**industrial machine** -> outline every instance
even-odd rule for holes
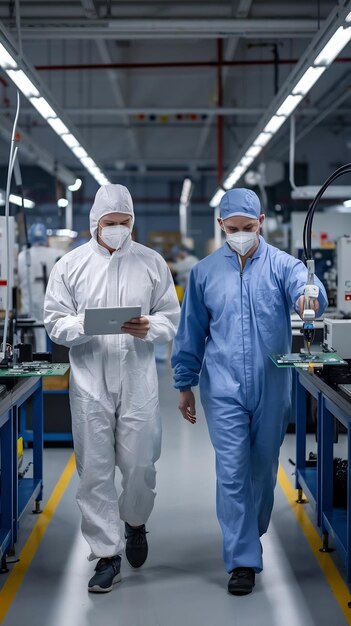
[[[351,317],[351,236],[343,236],[338,239],[337,244],[337,266],[338,270],[337,275],[337,309],[345,316]]]
[[[336,319],[324,318],[324,334],[323,347],[329,351],[335,350],[339,355],[345,359],[351,359],[351,319]]]
[[[8,279],[10,282],[8,309],[12,309],[13,304],[12,301],[12,288],[14,285],[14,255],[13,253],[15,245],[15,222],[14,217],[9,217],[9,247],[11,252],[10,257],[10,267],[8,268],[6,249],[5,241],[6,235],[6,219],[4,216],[0,216],[0,312],[6,310],[6,292]]]

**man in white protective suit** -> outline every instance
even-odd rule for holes
[[[146,561],[148,550],[145,525],[153,509],[156,477],[155,464],[160,455],[161,439],[161,424],[158,401],[158,384],[153,344],[169,342],[175,335],[179,318],[179,306],[171,274],[163,258],[153,250],[132,241],[131,236],[134,220],[133,202],[128,189],[121,185],[105,185],[98,190],[90,214],[91,241],[65,255],[55,266],[51,274],[45,298],[45,327],[51,339],[55,342],[69,347],[71,368],[70,397],[75,454],[80,481],[77,497],[82,516],[82,532],[91,549],[89,560],[99,559],[93,576],[88,584],[88,591],[107,593],[120,578],[121,556],[125,548],[127,560],[134,567],[139,567]],[[123,325],[124,334],[91,336],[84,335],[84,314],[85,308],[131,306],[142,305],[142,316]],[[122,472],[122,493],[118,501],[115,483],[115,468],[116,464]],[[125,538],[121,533],[121,519],[125,524]]]

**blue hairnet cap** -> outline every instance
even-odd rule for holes
[[[34,223],[30,228],[28,232],[28,240],[31,245],[38,243],[40,244],[41,243],[46,244],[48,240],[47,234],[47,230],[45,225],[41,223]]]
[[[258,219],[261,213],[261,206],[260,201],[256,193],[249,189],[243,188],[236,188],[230,190],[225,193],[220,202],[219,209],[220,207],[220,217],[224,220],[234,216],[240,216],[254,219]]]

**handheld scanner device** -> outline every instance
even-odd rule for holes
[[[315,312],[313,304],[314,299],[318,298],[319,292],[319,287],[314,284],[314,273],[315,265],[314,260],[308,260],[306,264],[307,265],[308,275],[304,293],[305,297],[303,315],[303,333],[305,344],[309,353],[310,353],[310,347],[314,337],[315,327],[314,329]]]

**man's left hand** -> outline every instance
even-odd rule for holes
[[[141,317],[133,319],[125,323],[122,327],[122,331],[126,332],[126,333],[138,338],[143,339],[146,337],[150,328],[150,323],[147,317],[141,316]]]
[[[298,301],[298,308],[301,319],[303,319],[303,315],[305,300],[305,296],[301,296]],[[317,313],[319,309],[320,308],[318,299],[313,299],[315,300],[311,300],[314,311]]]

